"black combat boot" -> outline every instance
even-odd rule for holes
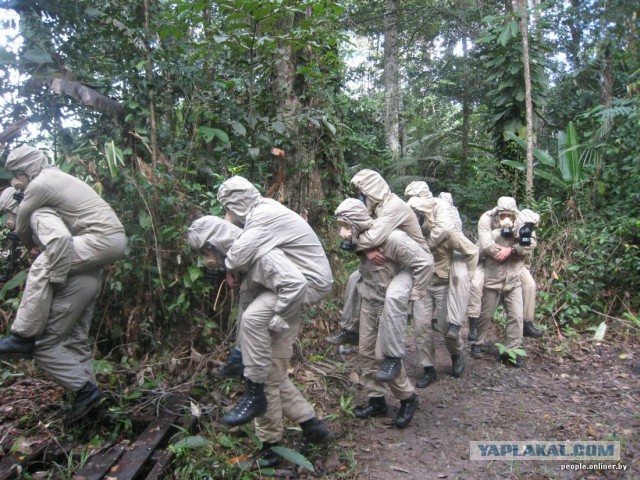
[[[379,371],[375,373],[374,378],[376,381],[387,383],[393,380],[398,376],[401,371],[402,367],[402,359],[399,357],[391,357],[385,356],[385,357],[380,367]]]
[[[299,424],[302,430],[303,436],[301,442],[295,446],[295,449],[301,452],[305,452],[310,447],[314,445],[318,445],[326,442],[332,439],[333,435],[325,423],[319,420],[315,417],[312,418]]]
[[[0,339],[0,355],[10,354],[26,358],[31,358],[35,349],[35,337],[24,337],[14,334],[8,336]]]
[[[477,358],[481,358],[485,352],[485,347],[484,345],[476,344],[472,344],[471,347],[471,353],[472,357]]]
[[[446,337],[454,340],[458,340],[459,338],[459,334],[460,326],[450,323],[448,327],[448,329],[445,335]]]
[[[365,419],[369,418],[374,417],[386,416],[387,412],[387,405],[384,397],[370,397],[367,405],[360,407],[356,407],[353,411],[356,418]]]
[[[435,368],[432,366],[424,367],[424,371],[421,377],[417,379],[416,384],[416,388],[425,388],[437,380],[437,376]]]
[[[468,338],[467,336],[468,341],[477,341],[478,337],[478,318],[473,317],[469,317],[468,319],[469,327]]]
[[[401,404],[400,409],[394,423],[399,428],[405,428],[411,421],[416,411],[418,404],[418,397],[415,393],[407,399],[400,402]]]
[[[342,331],[336,334],[326,337],[325,336],[325,341],[331,344],[336,345],[358,345],[359,341],[359,334],[360,333],[343,329]]]
[[[100,404],[103,398],[103,395],[101,391],[97,386],[90,382],[86,382],[80,390],[76,392],[76,399],[66,417],[67,422],[74,422],[84,417],[92,410]]]
[[[282,457],[273,451],[272,447],[279,445],[276,443],[263,442],[263,445],[259,452],[255,457],[251,463],[249,469],[253,471],[263,469],[276,467],[282,463]]]
[[[265,413],[267,409],[267,399],[264,392],[264,383],[256,383],[246,378],[246,389],[243,395],[235,406],[221,418],[221,422],[228,426],[237,426],[245,424],[257,417]]]
[[[217,368],[213,370],[213,375],[219,377],[228,377],[241,376],[243,375],[244,367],[242,363],[242,355],[241,350],[237,348],[233,348],[224,364]]]
[[[451,355],[452,363],[452,376],[455,378],[459,378],[463,375],[464,369],[464,357],[463,352],[459,352],[461,353],[456,355]]]
[[[543,331],[536,328],[533,323],[532,321],[524,321],[523,326],[523,337],[539,338],[543,336]]]

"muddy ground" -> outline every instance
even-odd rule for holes
[[[357,478],[376,480],[483,479],[541,479],[640,478],[640,361],[637,346],[633,341],[594,343],[588,336],[571,344],[559,341],[552,335],[546,335],[542,340],[524,339],[528,355],[523,368],[511,368],[498,363],[492,354],[477,360],[466,354],[465,376],[457,380],[450,376],[450,359],[441,340],[438,346],[438,382],[418,391],[420,398],[419,409],[411,425],[402,431],[390,425],[398,404],[389,394],[386,399],[396,406],[386,419],[350,421],[350,429],[359,431],[344,446],[353,448],[358,466]],[[580,462],[540,461],[470,461],[469,441],[621,441],[621,463],[627,466],[626,472],[607,470],[562,470],[562,466]],[[410,347],[407,358],[407,371],[414,380],[419,373],[415,358],[415,349]]]
[[[307,456],[317,469],[314,475],[287,462],[272,474],[285,478],[333,478],[382,480],[477,479],[578,479],[604,478],[627,479],[640,478],[640,359],[637,336],[610,337],[601,342],[591,341],[591,334],[566,341],[549,332],[542,340],[524,339],[528,355],[523,368],[517,369],[502,365],[491,355],[475,360],[467,352],[465,375],[457,380],[450,376],[450,360],[440,339],[438,346],[438,382],[418,391],[420,404],[413,422],[403,431],[391,425],[399,403],[388,394],[387,400],[391,407],[387,418],[360,420],[350,417],[347,411],[366,401],[355,367],[357,352],[340,353],[333,346],[324,350],[321,338],[301,350],[318,353],[292,364],[291,374],[321,416],[325,417],[336,437],[330,445]],[[5,377],[0,385],[0,446],[0,457],[10,454],[8,446],[23,442],[28,450],[29,439],[41,436],[56,437],[62,443],[76,442],[90,444],[92,434],[62,426],[61,406],[66,403],[62,389],[40,376],[32,364],[24,362],[18,370],[6,364],[0,365],[0,371]],[[626,465],[627,471],[603,470],[561,470],[562,466],[577,463],[556,461],[470,461],[469,441],[534,441],[621,441],[621,464]],[[204,390],[181,379],[178,391],[190,395],[207,414],[201,420],[200,436],[224,430],[216,422],[224,404],[241,391],[233,382],[222,394],[222,384],[212,382]],[[405,366],[412,381],[419,375],[414,346],[410,343]],[[151,392],[141,389],[140,407],[134,414],[153,416],[156,405],[141,400]],[[111,418],[110,430],[117,436],[118,422],[134,411],[130,410]],[[131,388],[118,394],[136,398],[135,375],[130,373]],[[67,472],[43,473],[41,478],[70,478],[72,467]],[[288,428],[284,445],[292,445],[300,433]],[[213,468],[210,478],[242,478],[240,474],[219,474]],[[177,478],[169,469],[165,478]],[[122,389],[121,384],[112,386],[113,390]],[[252,445],[245,440],[249,454]]]

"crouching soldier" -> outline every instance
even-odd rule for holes
[[[308,282],[293,262],[288,259],[279,248],[270,248],[256,258],[251,267],[242,276],[240,290],[240,309],[242,313],[238,323],[238,341],[241,346],[246,384],[245,392],[236,405],[222,417],[222,422],[230,426],[242,425],[255,419],[256,434],[263,444],[262,448],[256,459],[256,467],[271,467],[280,463],[281,459],[271,448],[283,440],[283,416],[300,425],[303,432],[303,446],[325,442],[333,436],[327,426],[317,418],[313,408],[288,377],[288,365],[293,352],[293,344],[299,333],[301,321],[300,314],[308,294]],[[188,230],[187,239],[191,247],[204,254],[206,265],[211,268],[225,267],[225,258],[242,231],[230,222],[214,216],[205,216],[195,221]]]

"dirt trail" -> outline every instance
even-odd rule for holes
[[[420,406],[412,424],[403,431],[391,426],[391,420],[397,412],[398,402],[388,394],[387,398],[394,406],[387,419],[351,420],[350,428],[359,430],[355,446],[360,473],[357,478],[376,480],[480,479],[497,478],[534,479],[640,478],[640,358],[634,357],[635,345],[612,345],[587,342],[577,344],[563,355],[549,355],[544,352],[564,349],[562,345],[552,346],[548,338],[541,341],[525,339],[528,354],[524,368],[519,369],[503,366],[492,356],[474,360],[466,351],[466,367],[464,377],[456,380],[450,376],[450,360],[441,340],[438,346],[438,381],[427,388],[419,390]],[[469,441],[496,441],[621,441],[621,463],[627,465],[627,471],[599,470],[563,471],[560,466],[569,462],[555,461],[469,461]],[[419,374],[414,349],[410,349],[407,356],[407,369],[412,381]]]

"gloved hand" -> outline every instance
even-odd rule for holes
[[[279,333],[290,328],[288,323],[282,319],[279,315],[275,314],[268,324],[268,329],[276,333]]]

